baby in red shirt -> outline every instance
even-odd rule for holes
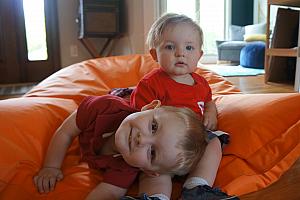
[[[180,107],[187,107],[196,112],[199,116],[203,118],[203,123],[206,128],[210,130],[217,130],[217,111],[216,106],[212,98],[212,93],[208,82],[201,76],[195,73],[198,62],[202,56],[203,35],[202,30],[198,24],[188,17],[183,15],[169,13],[162,16],[154,22],[148,34],[147,43],[149,47],[151,56],[159,63],[160,68],[154,70],[144,76],[131,95],[131,103],[135,108],[140,109],[148,103],[156,99],[161,101],[162,105],[166,105]],[[183,199],[191,199],[195,200],[200,199],[237,199],[239,198],[229,196],[225,193],[216,190],[212,188],[222,156],[222,142],[220,138],[215,137],[210,140],[203,156],[195,168],[191,170],[187,179],[184,185]],[[163,199],[170,199],[172,186],[166,187],[167,184],[172,184],[171,178],[160,181],[161,177],[157,177],[154,181],[153,178],[149,177],[149,182],[145,181],[144,191],[151,196],[158,194],[163,194]],[[188,191],[194,191],[197,189],[198,196],[189,195]],[[214,134],[222,134],[222,137],[229,137],[224,132],[219,131]],[[157,183],[164,185],[164,187],[157,186]],[[155,185],[156,191],[151,188]]]

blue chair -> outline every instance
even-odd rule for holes
[[[240,55],[240,65],[244,67],[251,68],[264,69],[264,65],[265,49],[265,42],[261,42],[257,41],[258,42],[253,42],[249,43],[244,47],[242,49]]]

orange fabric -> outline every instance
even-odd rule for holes
[[[63,165],[64,179],[57,184],[55,191],[48,194],[40,195],[33,186],[32,178],[41,166],[50,140],[55,130],[70,113],[75,110],[82,99],[88,95],[104,95],[112,88],[134,86],[143,75],[158,66],[149,55],[130,55],[114,57],[94,59],[73,65],[63,69],[44,80],[27,94],[20,98],[4,100],[0,101],[0,199],[83,199],[91,189],[95,187],[102,179],[100,172],[89,169],[85,163],[79,163],[79,152],[78,143],[76,139],[68,151]],[[276,181],[295,161],[300,155],[300,121],[300,94],[277,94],[243,95],[230,83],[220,76],[206,70],[198,69],[197,72],[205,77],[211,85],[213,94],[218,108],[219,128],[231,134],[231,143],[225,150],[215,184],[221,187],[229,193],[244,194],[261,189]],[[175,182],[173,198],[177,197],[180,193],[181,182]],[[130,193],[137,193],[137,185],[130,189]]]
[[[243,95],[229,95],[218,98],[216,102],[219,114],[219,129],[223,130],[231,134],[231,143],[224,150],[224,154],[215,184],[221,187],[229,193],[244,194],[256,191],[269,185],[276,181],[300,156],[300,94],[245,94]]]

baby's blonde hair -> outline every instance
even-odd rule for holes
[[[197,30],[199,34],[199,39],[200,47],[202,50],[203,40],[203,33],[201,27],[195,22],[190,18],[185,15],[178,14],[172,13],[166,13],[156,20],[152,25],[148,33],[146,44],[148,45],[149,49],[154,49],[158,47],[161,43],[162,37],[164,31],[168,25],[172,24],[187,23],[191,25]]]
[[[183,121],[186,127],[185,131],[183,134],[182,139],[175,145],[181,152],[177,155],[176,164],[169,169],[162,169],[163,173],[167,173],[173,175],[184,175],[188,173],[198,162],[202,156],[204,152],[207,145],[207,133],[202,121],[198,115],[189,108],[182,108],[170,106],[163,106],[159,107],[165,111],[174,113],[175,115]]]

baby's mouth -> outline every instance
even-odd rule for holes
[[[178,62],[176,62],[175,65],[182,65],[180,66],[185,65],[186,65],[184,62],[180,61]]]

